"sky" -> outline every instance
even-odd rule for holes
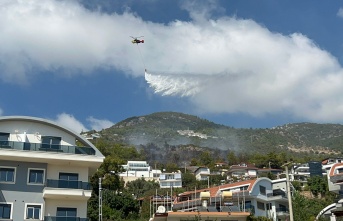
[[[343,0],[325,2],[318,0],[263,1],[247,0],[197,0],[101,0],[0,0],[0,108],[0,116],[16,115],[38,117],[51,120],[75,131],[102,130],[130,117],[141,116],[163,111],[171,111],[194,115],[213,122],[236,128],[269,128],[286,124],[306,122],[343,124]],[[131,44],[132,37],[139,37],[145,43]]]

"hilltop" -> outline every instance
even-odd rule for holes
[[[120,122],[107,129],[98,132],[103,137],[101,138],[111,142],[134,145],[138,148],[147,148],[151,152],[156,151],[159,153],[152,153],[159,159],[168,154],[170,147],[188,149],[201,148],[205,150],[214,150],[218,152],[218,155],[226,154],[230,151],[234,151],[238,153],[267,153],[273,151],[282,151],[292,154],[307,156],[316,156],[320,158],[341,154],[343,143],[343,125],[335,124],[297,123],[282,125],[277,127],[264,129],[238,129],[231,127],[214,123],[196,116],[174,112],[158,112],[147,115],[131,117]],[[183,157],[184,151],[177,154]]]

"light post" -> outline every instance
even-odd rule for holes
[[[292,198],[290,188],[290,183],[288,169],[288,165],[292,163],[293,162],[289,162],[284,164],[283,163],[282,167],[285,167],[286,177],[287,194],[288,201],[289,207],[290,221],[294,221],[293,218],[292,200]]]
[[[102,221],[102,187],[101,183],[102,185],[101,181],[102,183],[102,178],[99,178],[99,221]]]

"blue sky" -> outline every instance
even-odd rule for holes
[[[265,1],[244,0],[216,1],[138,0],[99,1],[83,0],[44,0],[0,0],[0,87],[2,91],[0,99],[0,114],[4,116],[13,115],[34,116],[53,120],[79,132],[92,129],[101,130],[129,117],[145,115],[162,111],[174,111],[195,115],[217,123],[238,128],[268,128],[294,122],[343,123],[343,0],[326,2],[317,0]],[[133,45],[130,36],[144,36],[145,44]]]

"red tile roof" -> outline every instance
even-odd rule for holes
[[[226,189],[233,188],[249,184],[248,189],[246,190],[251,191],[253,185],[256,181],[256,179],[252,179],[254,180],[249,180],[238,182],[227,184],[222,185],[214,187],[203,189],[196,190],[192,191],[188,191],[180,194],[180,196],[190,195],[191,194],[203,192],[210,192],[210,196],[212,197],[216,196],[216,195],[220,188],[221,189]]]
[[[333,176],[336,175],[335,172],[335,168],[338,167],[343,166],[343,163],[337,163],[333,165],[330,171],[330,172],[329,176]]]

